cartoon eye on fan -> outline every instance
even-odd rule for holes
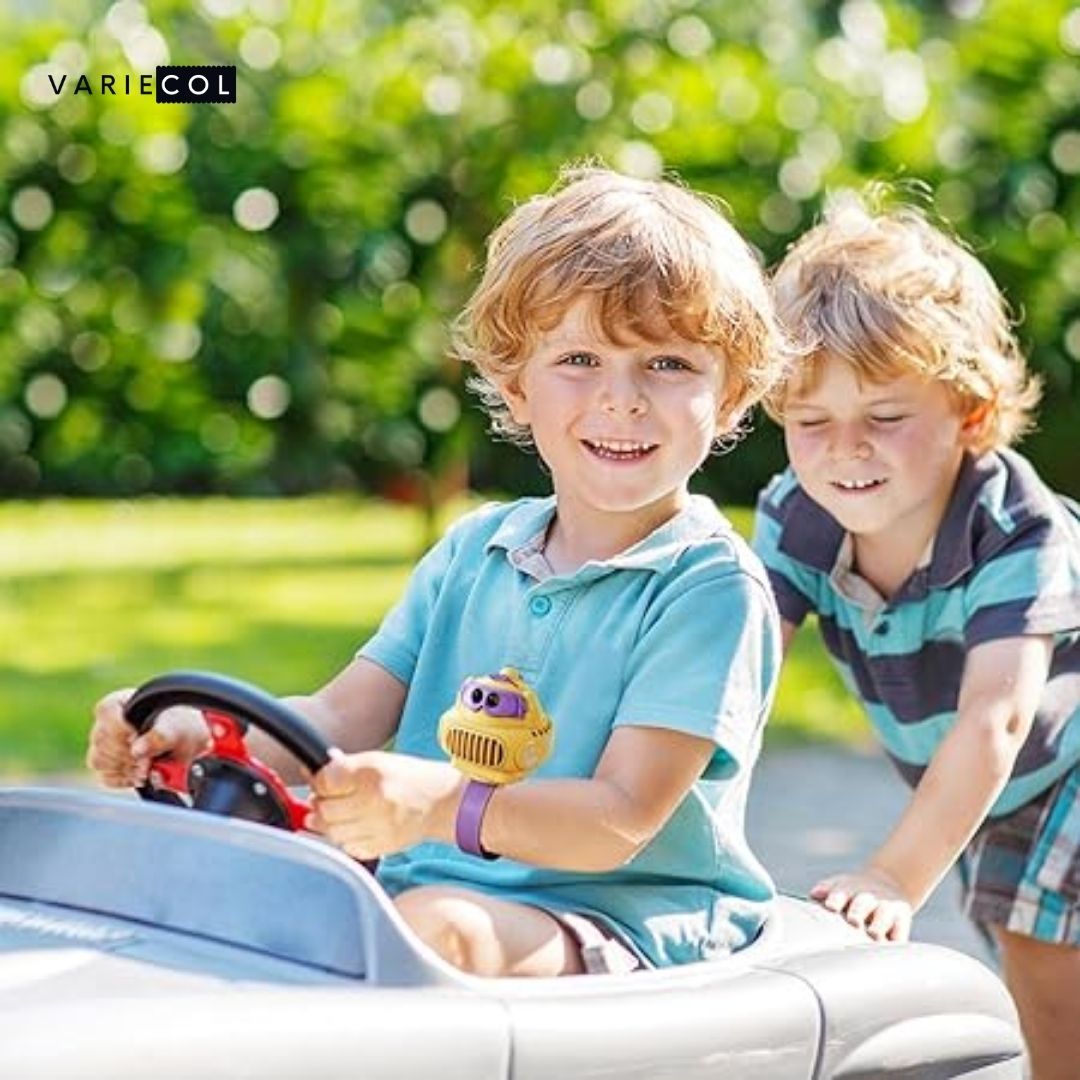
[[[466,677],[453,704],[441,717],[438,732],[439,743],[456,768],[471,779],[492,784],[506,784],[520,780],[540,765],[550,753],[554,730],[536,695],[514,668],[502,668],[498,674]]]

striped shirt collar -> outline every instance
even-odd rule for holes
[[[965,454],[946,511],[935,535],[932,553],[928,565],[917,567],[909,586],[920,593],[928,588],[944,588],[956,582],[973,567],[975,555],[975,539],[973,520],[981,492],[989,480],[1000,478],[1004,480],[1005,465],[998,453],[987,453],[978,458]],[[829,576],[840,563],[846,532],[837,521],[797,486],[791,493],[791,517],[800,523],[797,529],[784,529],[778,544],[782,553]]]
[[[832,585],[836,591],[861,609],[865,619],[869,622],[888,606],[888,601],[871,582],[861,576],[855,568],[854,543],[850,533],[845,533],[829,576]],[[927,570],[931,563],[934,549],[934,539],[930,538],[914,569],[913,574]]]

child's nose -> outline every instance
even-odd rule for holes
[[[643,415],[647,410],[647,401],[642,389],[634,378],[628,375],[613,375],[605,379],[600,389],[600,403],[603,410],[609,414]]]
[[[834,426],[829,446],[831,456],[838,459],[846,459],[850,458],[863,459],[869,458],[872,451],[865,431],[861,425],[838,425]]]

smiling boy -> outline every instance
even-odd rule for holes
[[[816,614],[825,644],[848,686],[863,704],[888,754],[914,792],[899,822],[862,868],[819,881],[811,895],[878,939],[906,939],[912,917],[961,854],[966,875],[966,911],[996,938],[1030,1049],[1036,1079],[1075,1077],[1080,1049],[1080,525],[1076,509],[1050,491],[1024,459],[1006,448],[1026,430],[1039,392],[1023,363],[999,292],[985,269],[966,250],[909,208],[875,215],[851,198],[838,204],[790,252],[774,275],[779,312],[807,349],[804,361],[769,400],[770,411],[782,422],[791,468],[768,487],[759,501],[754,544],[770,572],[782,617],[785,646],[808,614]]]
[[[417,566],[402,599],[342,673],[315,694],[287,699],[345,751],[313,778],[317,808],[309,824],[356,858],[380,857],[379,878],[416,934],[447,961],[473,974],[531,976],[670,965],[722,955],[754,939],[774,890],[745,841],[743,819],[747,789],[779,667],[779,621],[763,567],[710,500],[689,493],[690,477],[780,373],[786,354],[764,278],[752,251],[711,202],[672,183],[635,180],[600,168],[570,172],[557,190],[522,203],[493,234],[482,279],[457,328],[457,345],[499,433],[536,448],[551,475],[553,495],[484,507],[462,518]],[[438,723],[464,677],[516,667],[535,691],[556,726],[553,753],[529,779],[492,790],[467,784],[438,747]],[[206,734],[162,715],[151,734],[132,744],[119,690],[98,705],[87,761],[111,785],[139,781],[155,751],[190,751]],[[287,768],[271,745],[258,743],[261,758]],[[395,753],[380,750],[393,735]]]

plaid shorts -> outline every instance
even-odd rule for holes
[[[1076,765],[1046,791],[1008,815],[988,820],[977,832],[962,857],[960,867],[964,885],[964,911],[981,927],[993,925],[1044,941],[1080,946],[1080,765]]]

